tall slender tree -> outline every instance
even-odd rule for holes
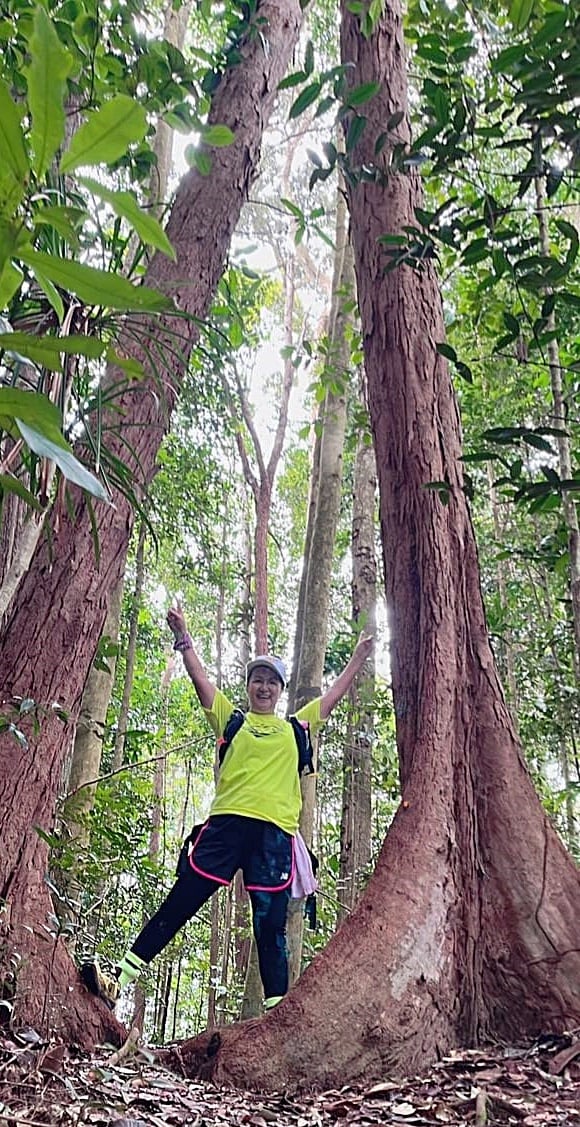
[[[347,910],[352,910],[358,898],[370,864],[371,852],[372,757],[374,726],[373,696],[375,677],[375,658],[373,653],[356,679],[349,694],[351,703],[343,759],[342,803],[340,835],[339,890],[338,920],[343,919]],[[352,619],[363,626],[367,632],[374,633],[376,628],[377,581],[375,500],[376,496],[376,466],[374,449],[363,440],[368,436],[362,435],[358,441],[354,468],[352,531]]]
[[[322,377],[328,384],[320,416],[321,437],[316,466],[316,506],[309,530],[310,537],[305,546],[303,607],[299,622],[301,632],[295,639],[295,687],[292,695],[291,710],[301,707],[321,691],[327,639],[333,560],[342,492],[344,446],[346,432],[350,353],[348,330],[352,317],[350,310],[354,287],[354,267],[351,247],[348,239],[346,205],[341,185],[337,194],[335,257],[327,339],[327,350]],[[297,981],[301,968],[303,929],[303,906],[301,900],[290,903],[288,926],[289,969],[291,982]],[[315,774],[302,778],[302,803],[300,830],[307,844],[312,844],[316,797]]]

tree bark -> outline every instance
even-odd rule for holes
[[[179,1060],[189,1073],[259,1089],[338,1086],[358,1079],[414,1073],[453,1048],[496,1038],[510,1042],[572,1027],[580,1022],[579,874],[544,813],[531,783],[498,679],[486,628],[475,541],[461,476],[459,415],[446,364],[434,346],[443,339],[443,321],[437,281],[430,262],[417,271],[405,266],[385,273],[386,260],[378,240],[385,232],[402,233],[422,199],[416,171],[397,172],[390,164],[393,143],[410,139],[405,119],[380,149],[376,142],[395,113],[408,110],[401,8],[395,0],[385,5],[373,33],[363,37],[346,2],[343,9],[342,50],[352,87],[379,80],[381,90],[365,105],[366,127],[351,158],[349,195],[372,424],[377,455],[381,525],[392,643],[391,655],[402,799],[365,895],[325,949],[303,975],[295,990],[267,1018],[224,1031],[217,1045],[203,1036],[181,1047]],[[448,505],[427,485],[435,480],[449,483]],[[377,180],[354,178],[362,166],[377,169]]]
[[[375,658],[372,654],[356,679],[349,694],[351,706],[343,758],[343,782],[338,893],[339,906],[337,915],[339,923],[354,908],[370,865],[372,834],[372,754],[374,730],[374,713],[372,705],[375,676]],[[375,544],[376,463],[374,449],[359,439],[355,462],[352,534],[353,575],[352,580],[352,618],[366,630],[374,634],[376,627],[377,574]]]
[[[296,685],[292,703],[293,710],[299,708],[320,693],[327,636],[327,626],[334,547],[341,495],[349,362],[349,350],[345,333],[348,317],[344,310],[344,291],[352,293],[354,286],[354,267],[346,227],[346,211],[343,192],[337,193],[336,234],[336,252],[328,335],[328,355],[325,367],[325,378],[338,389],[329,389],[324,400],[316,488],[316,506],[310,531],[310,538],[306,544],[304,606],[301,612],[302,631],[296,645]]]
[[[354,295],[354,264],[347,231],[344,191],[341,184],[337,193],[335,252],[331,306],[329,318],[328,349],[323,377],[328,381],[329,387],[324,402],[317,482],[317,503],[311,530],[311,538],[306,545],[304,567],[306,577],[301,621],[302,631],[300,642],[296,646],[296,684],[293,703],[297,709],[321,693],[327,637],[333,559],[342,491],[343,456],[346,430],[350,351],[346,330],[352,315],[345,311],[346,297]],[[290,900],[287,933],[290,984],[295,983],[301,973],[304,921],[302,900]],[[300,832],[308,845],[312,845],[316,802],[316,775],[307,775],[301,781],[302,801]]]
[[[74,847],[78,863],[90,840],[90,830],[87,819],[93,805],[97,779],[99,775],[106,728],[106,718],[116,661],[116,657],[109,657],[108,669],[98,668],[93,664],[88,673],[76,730],[67,787],[68,796],[64,806],[62,818],[70,844]],[[68,948],[74,950],[75,931],[78,923],[82,888],[77,863],[73,868],[61,871],[58,877],[58,885],[63,898],[58,907],[59,919],[72,929]],[[119,583],[112,594],[103,635],[115,639],[118,630],[122,597],[122,583]]]
[[[14,1018],[35,1025],[44,1014],[54,1033],[86,1046],[104,1038],[120,1038],[120,1028],[103,1003],[92,1001],[77,981],[74,969],[61,943],[54,948],[45,926],[51,908],[43,874],[46,864],[46,849],[31,827],[52,828],[63,760],[62,723],[50,708],[57,699],[75,722],[86,675],[107,613],[108,595],[122,574],[133,517],[127,501],[119,495],[114,506],[99,505],[95,516],[100,545],[99,566],[95,564],[92,522],[87,502],[78,494],[72,511],[59,510],[51,544],[40,544],[8,619],[2,641],[2,700],[28,696],[50,711],[25,752],[8,734],[0,737],[0,895],[7,903],[3,924],[0,971],[7,974],[14,950],[20,958]],[[257,169],[262,134],[299,32],[302,14],[298,0],[265,0],[257,5],[258,35],[254,24],[238,46],[239,62],[225,70],[211,104],[210,121],[230,125],[236,138],[231,146],[211,150],[213,172],[206,178],[193,169],[181,181],[166,231],[176,250],[177,262],[156,254],[147,273],[147,282],[171,293],[177,308],[189,317],[167,316],[147,329],[154,344],[162,334],[176,334],[180,346],[163,360],[156,351],[157,373],[124,390],[116,400],[109,446],[132,467],[136,489],[145,489],[155,471],[156,456],[192,348],[221,274],[233,230]],[[130,321],[120,348],[139,353],[132,336],[137,323]],[[130,455],[118,426],[129,427]]]
[[[126,739],[129,716],[131,696],[133,690],[137,645],[138,621],[142,603],[145,574],[145,558],[146,526],[144,521],[140,523],[135,562],[135,581],[131,599],[128,626],[128,634],[125,658],[125,669],[121,702],[118,715],[112,762],[112,772],[119,771],[124,762]],[[112,678],[109,690],[109,696],[112,689]]]
[[[163,818],[163,810],[166,782],[166,759],[163,754],[157,757],[154,774],[151,813],[151,825],[148,849],[148,860],[154,863],[158,860],[161,849],[161,833]],[[160,705],[162,713],[163,753],[168,748],[167,730],[168,693],[175,666],[175,654],[170,652],[166,661],[166,666],[160,683]],[[134,987],[132,1027],[136,1026],[142,1034],[145,1017],[146,997],[145,990],[141,982],[137,980]],[[168,963],[168,971],[167,1001],[164,1006],[163,1033],[160,1039],[163,1041],[172,979],[172,963]],[[143,918],[142,927],[147,921]]]

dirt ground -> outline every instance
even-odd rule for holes
[[[220,1088],[179,1077],[156,1062],[155,1053],[131,1040],[119,1053],[103,1047],[91,1056],[73,1051],[62,1044],[46,1042],[33,1029],[17,1035],[7,1031],[0,1033],[0,1121],[16,1127],[73,1127],[78,1124],[94,1124],[109,1127],[237,1127],[244,1124],[248,1127],[331,1127],[334,1123],[369,1125],[473,1125],[479,1127],[514,1124],[520,1127],[580,1127],[580,1030],[559,1037],[549,1035],[528,1046],[492,1046],[449,1054],[423,1075],[395,1081],[385,1076],[382,1082],[313,1094],[264,1096],[251,1092]]]

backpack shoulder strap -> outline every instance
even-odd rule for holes
[[[290,715],[288,719],[293,728],[298,750],[298,775],[314,773],[313,750],[310,735],[310,726],[308,722],[301,720],[295,715]]]
[[[234,709],[231,714],[227,722],[224,730],[217,742],[219,767],[221,767],[228,749],[234,737],[244,723],[245,715],[243,711],[239,709]]]

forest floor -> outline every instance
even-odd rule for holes
[[[179,1077],[157,1063],[152,1050],[132,1046],[129,1052],[103,1048],[90,1056],[41,1039],[35,1032],[0,1035],[0,1122],[13,1127],[76,1127],[79,1123],[108,1127],[211,1127],[331,1127],[335,1124],[445,1127],[449,1125],[540,1127],[580,1127],[580,1031],[563,1037],[548,1036],[527,1047],[495,1046],[449,1054],[423,1075],[396,1081],[385,1077],[381,1082],[298,1096],[264,1094],[221,1088]]]

